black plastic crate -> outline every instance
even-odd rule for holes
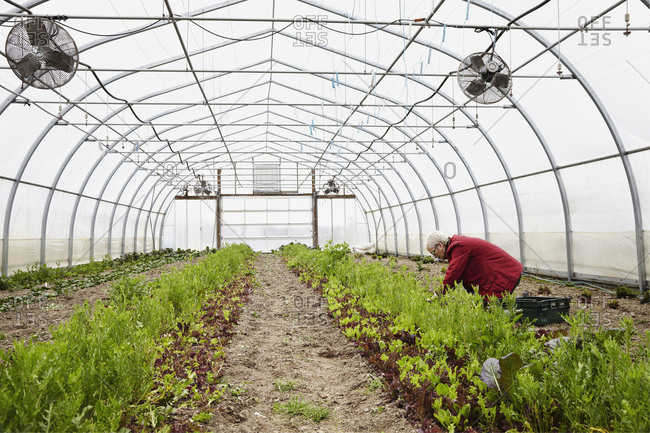
[[[565,321],[561,315],[569,315],[571,297],[547,297],[527,296],[525,297],[519,297],[515,298],[517,312],[521,312],[523,318],[528,318],[537,325],[544,325],[554,323],[561,323]]]

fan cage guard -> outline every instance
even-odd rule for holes
[[[6,56],[11,69],[18,78],[26,84],[39,89],[50,89],[60,87],[69,82],[76,73],[78,66],[78,50],[75,42],[66,30],[51,20],[40,18],[31,18],[18,22],[10,31],[6,39],[5,50]],[[67,72],[48,65],[41,53],[38,46],[51,50],[63,52],[72,58],[72,70]],[[19,62],[30,54],[37,56],[40,66],[38,70],[29,76],[25,76],[17,68]],[[30,26],[39,27],[39,21],[44,31],[37,35],[36,45],[32,45],[27,27]]]
[[[503,99],[509,93],[512,86],[511,72],[509,67],[503,59],[495,53],[485,52],[478,52],[469,55],[464,59],[459,66],[457,74],[457,81],[459,86],[465,95],[474,101],[483,104],[490,104],[495,103]],[[491,84],[487,84],[486,90],[477,95],[470,93],[467,89],[476,79],[482,79],[482,75],[473,69],[471,59],[476,56],[480,56],[486,66],[490,60],[504,66],[498,73],[508,76],[508,85],[507,89],[503,90]]]

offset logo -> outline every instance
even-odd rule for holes
[[[609,46],[611,43],[611,32],[604,32],[601,30],[606,30],[611,21],[611,16],[604,16],[600,19],[591,16],[591,20],[584,16],[580,16],[578,19],[578,26],[585,30],[580,32],[580,39],[579,46]],[[594,30],[591,33],[590,30]]]
[[[328,44],[327,33],[323,28],[319,21],[327,19],[327,15],[308,15],[306,16],[295,16],[294,18],[293,27],[297,30],[296,35],[298,40],[293,43],[293,47],[320,46],[325,46]]]

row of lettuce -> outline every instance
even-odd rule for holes
[[[504,431],[510,429],[541,432],[560,431],[650,431],[650,332],[637,333],[631,320],[622,320],[619,328],[611,330],[595,329],[588,314],[580,313],[569,318],[570,330],[567,334],[551,333],[520,322],[512,298],[484,307],[483,299],[458,287],[440,296],[435,296],[405,268],[356,260],[347,253],[347,245],[328,245],[322,250],[313,250],[299,244],[285,246],[279,253],[301,278],[326,297],[332,314],[347,336],[356,341],[371,362],[383,375],[386,388],[422,426],[422,431],[439,431],[441,426],[450,431]]]
[[[0,300],[0,311],[5,311],[55,297],[61,294],[90,287],[156,268],[179,261],[189,260],[214,251],[207,248],[201,251],[177,249],[169,249],[155,250],[148,253],[130,253],[114,259],[107,256],[104,259],[70,267],[54,267],[36,264],[24,270],[17,270],[10,276],[0,276],[0,289],[10,292],[28,289],[27,293],[14,296],[3,296]]]
[[[207,256],[195,264],[170,272],[149,283],[141,279],[127,277],[113,285],[110,302],[84,306],[76,311],[69,321],[52,331],[52,342],[27,344],[16,342],[12,350],[0,353],[0,431],[117,431],[128,426],[132,430],[159,430],[166,414],[185,400],[208,403],[218,398],[217,380],[221,366],[215,362],[229,333],[223,326],[230,327],[251,283],[250,259],[254,253],[247,246],[231,245]],[[207,342],[211,347],[197,351],[198,342]],[[186,430],[190,428],[176,426],[173,430]],[[196,398],[197,393],[209,399]]]

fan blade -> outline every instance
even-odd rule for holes
[[[37,57],[34,54],[30,53],[24,57],[16,64],[15,69],[20,73],[21,77],[25,78],[29,78],[33,76],[33,74],[39,70],[41,65]]]
[[[49,38],[44,24],[39,17],[35,19],[28,21],[25,26],[29,39],[31,45],[35,45],[42,46],[47,45]]]
[[[472,56],[470,59],[472,67],[473,70],[480,74],[485,65],[482,59],[482,56],[478,55],[476,56]]]
[[[507,89],[509,85],[509,76],[504,74],[500,74],[498,73],[493,77],[492,84],[492,85],[501,89]]]
[[[43,55],[44,53],[45,64],[49,67],[69,73],[74,70],[74,58],[63,52],[43,47],[42,49]]]
[[[466,88],[466,90],[471,94],[475,96],[477,96],[484,92],[486,88],[486,86],[485,82],[481,79],[474,79]]]

